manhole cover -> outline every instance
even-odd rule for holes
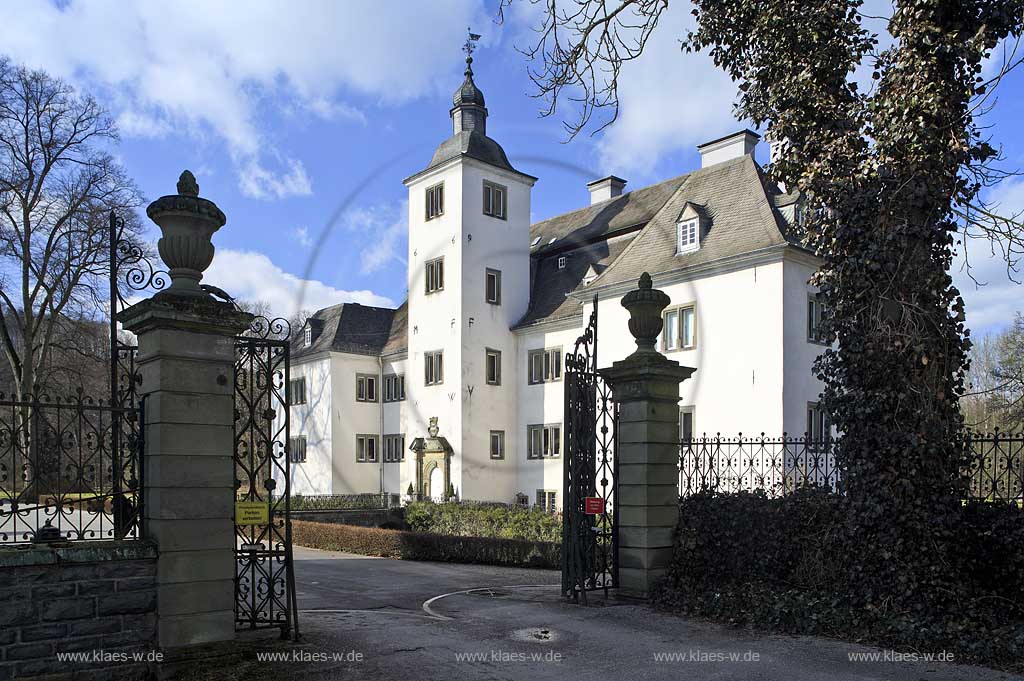
[[[544,627],[533,627],[513,631],[511,635],[512,639],[523,642],[546,643],[552,642],[559,639],[559,634],[550,628]]]

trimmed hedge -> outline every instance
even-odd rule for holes
[[[465,537],[314,522],[292,520],[292,537],[295,544],[315,548],[397,559],[482,564],[545,569],[558,569],[560,565],[560,545],[552,543],[478,537]]]
[[[958,521],[956,551],[947,565],[934,567],[956,575],[957,592],[938,602],[921,601],[913,606],[872,607],[875,596],[843,576],[854,574],[862,559],[847,543],[845,500],[821,490],[806,489],[780,499],[753,493],[695,495],[681,500],[674,559],[663,582],[656,588],[653,601],[661,607],[715,619],[788,633],[818,635],[871,642],[891,648],[955,652],[958,661],[970,660],[1017,669],[1024,669],[1024,511],[1013,504],[974,503],[963,506]],[[877,585],[875,593],[889,593],[893,585]]]
[[[405,508],[405,521],[411,530],[453,536],[485,537],[556,543],[561,543],[562,523],[561,516],[547,512],[539,507],[528,508],[495,504],[467,503],[436,503],[426,501],[407,504]]]

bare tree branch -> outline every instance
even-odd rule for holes
[[[139,230],[138,220],[130,211],[142,203],[141,194],[108,150],[118,139],[113,120],[91,97],[77,95],[70,86],[39,71],[31,71],[0,58],[0,212],[5,220],[0,225],[0,275],[6,283],[18,282],[0,295],[2,345],[18,393],[35,392],[38,378],[54,359],[53,345],[59,337],[64,344],[70,338],[60,328],[68,314],[92,316],[105,307],[100,283],[109,271],[107,213],[113,209],[125,214],[128,230]]]

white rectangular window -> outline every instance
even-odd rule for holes
[[[807,412],[807,436],[813,440],[821,440],[828,433],[827,420],[824,412],[817,403],[808,403]]]
[[[443,257],[428,261],[425,265],[425,291],[427,294],[443,290],[444,286],[444,264]]]
[[[696,334],[695,328],[696,324],[695,305],[689,305],[668,310],[664,314],[663,321],[662,344],[665,351],[686,350],[695,348]]]
[[[490,459],[505,459],[505,435],[504,431],[498,431],[492,430],[490,433]]]
[[[487,268],[485,272],[485,299],[488,304],[500,305],[501,301],[501,271]]]
[[[376,376],[360,374],[356,376],[356,400],[362,402],[377,402],[376,380]]]
[[[486,349],[485,354],[485,373],[486,383],[490,385],[501,385],[501,351],[490,349]]]
[[[483,213],[490,216],[504,219],[506,216],[506,197],[507,191],[505,187],[488,181],[484,181],[483,186]]]
[[[560,256],[557,261],[557,266],[559,270],[565,269],[567,262],[567,256]]]
[[[561,434],[561,425],[544,424],[546,425],[528,425],[528,458],[532,459],[549,458],[555,458],[560,456]]]
[[[561,361],[562,357],[560,348],[531,351],[528,355],[528,382],[531,384],[561,380],[562,366]]]
[[[442,215],[444,211],[444,198],[443,183],[427,188],[425,195],[426,209],[425,207],[426,219],[429,220]]]
[[[831,437],[831,427],[826,412],[822,409],[818,403],[809,402],[807,406],[807,426],[806,437],[808,441],[808,449],[812,450],[817,450],[825,447],[825,441]]]
[[[821,325],[824,314],[824,307],[820,297],[816,294],[809,294],[807,308],[807,337],[808,341],[818,343],[824,343],[824,338],[821,329]]]
[[[306,382],[305,377],[298,377],[300,378],[292,379],[289,383],[289,403],[292,405],[296,405],[305,404],[307,400],[306,391]]]
[[[679,222],[677,226],[677,253],[683,253],[693,251],[699,249],[699,222],[697,218]]]
[[[536,506],[549,513],[558,513],[557,498],[557,492],[554,490],[537,490],[536,497]]]
[[[679,338],[679,310],[665,311],[663,334],[663,346],[665,351],[671,351],[680,349]]]
[[[682,441],[691,441],[694,437],[694,406],[685,406],[680,408],[679,419],[679,436]]]
[[[304,463],[306,460],[306,452],[307,440],[306,436],[290,437],[288,451],[289,461],[293,463]]]
[[[425,385],[435,385],[443,383],[443,351],[426,352],[424,355],[425,381]]]
[[[386,463],[396,463],[404,461],[404,445],[405,439],[403,434],[384,435],[384,442],[383,461]]]
[[[682,347],[685,349],[691,349],[695,347],[695,308],[691,306],[681,309],[681,335]]]
[[[308,324],[304,330],[303,340],[304,346],[309,347],[312,343],[312,329]]]
[[[384,402],[390,402],[401,401],[405,399],[404,382],[404,375],[395,375],[394,374],[384,376]]]
[[[377,461],[378,441],[378,435],[356,435],[356,458],[357,462],[366,462],[371,463]]]

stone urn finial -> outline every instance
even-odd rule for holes
[[[650,273],[644,272],[639,279],[638,288],[626,294],[621,301],[622,306],[630,313],[628,328],[636,340],[637,348],[635,355],[652,353],[656,354],[655,345],[663,327],[662,311],[670,304],[670,297],[659,289],[654,289]]]
[[[199,186],[194,176],[190,171],[186,169],[181,174],[177,183],[176,187],[179,195],[183,195],[197,197],[199,193]]]
[[[199,286],[203,273],[211,263],[215,252],[211,236],[226,223],[226,216],[212,201],[199,197],[199,187],[193,174],[186,169],[181,175],[177,184],[177,194],[164,196],[147,206],[147,216],[161,228],[162,236],[158,243],[158,251],[169,271],[172,285],[157,295],[200,298],[212,297]]]

